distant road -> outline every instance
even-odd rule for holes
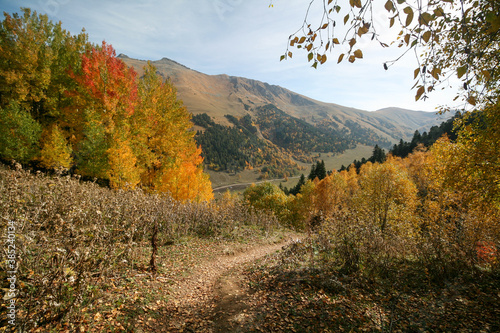
[[[253,184],[258,184],[268,182],[270,182],[285,181],[285,177],[280,179],[273,179],[255,182],[245,183],[236,183],[228,185],[221,186],[219,187],[213,188],[213,191],[216,192],[226,189],[240,189],[245,188]],[[300,176],[299,176],[293,176],[295,177],[290,177],[287,179],[300,178]]]

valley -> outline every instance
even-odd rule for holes
[[[242,184],[271,179],[289,178],[291,182],[318,159],[323,159],[330,170],[370,155],[374,146],[378,145],[388,150],[401,139],[409,141],[416,130],[426,130],[448,118],[450,114],[439,116],[434,113],[391,108],[370,112],[315,100],[278,86],[246,78],[224,75],[206,75],[167,58],[152,62],[162,77],[171,81],[177,90],[177,94],[193,117],[196,142],[202,146],[205,169],[209,173],[213,188],[233,184]],[[118,55],[126,64],[133,67],[141,77],[146,61],[129,58],[125,55]]]

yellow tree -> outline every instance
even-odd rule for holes
[[[149,62],[144,74],[138,85],[138,106],[131,119],[131,126],[133,141],[132,145],[138,159],[138,164],[142,171],[141,180],[142,186],[153,191],[170,192],[173,197],[180,200],[210,200],[213,196],[208,175],[203,173],[202,164],[201,149],[195,144],[190,114],[177,97],[175,87],[169,82],[164,82],[163,78],[156,73],[156,68]]]
[[[290,224],[295,227],[299,229],[304,229],[310,225],[311,219],[319,213],[316,208],[315,201],[315,190],[317,182],[318,181],[314,182],[308,179],[305,184],[301,186],[300,191],[296,196],[291,195],[287,204],[288,210],[288,219]]]
[[[424,203],[423,218],[426,235],[433,246],[436,258],[452,257],[457,262],[467,262],[470,266],[478,259],[476,254],[477,246],[480,242],[490,242],[497,243],[500,239],[500,208],[493,198],[489,197],[488,192],[489,186],[482,182],[490,176],[483,176],[480,164],[477,167],[476,172],[471,172],[470,159],[475,160],[471,155],[476,153],[470,149],[469,140],[464,144],[460,142],[454,143],[445,137],[437,141],[431,148],[427,168],[429,179],[428,195]]]
[[[21,8],[21,15],[4,13],[4,20],[0,22],[0,105],[4,106],[15,100],[23,109],[28,110],[35,119],[44,123],[51,123],[59,118],[61,108],[65,105],[71,103],[65,94],[66,90],[73,89],[75,85],[68,74],[68,69],[79,67],[81,55],[89,46],[87,35],[83,33],[73,37],[69,32],[62,29],[60,22],[55,24],[50,21],[46,15],[40,15],[27,8]]]
[[[161,182],[156,187],[156,191],[169,193],[174,199],[182,201],[208,201],[213,199],[213,193],[208,174],[204,173],[201,167],[203,160],[201,156],[201,148],[197,148],[191,155],[184,155],[179,156],[175,164],[171,166],[163,172]]]
[[[346,178],[334,170],[330,175],[320,181],[316,186],[314,194],[315,209],[323,215],[327,217],[333,213],[345,209],[349,203],[348,200],[349,197]]]
[[[39,159],[41,166],[51,169],[66,168],[70,168],[73,160],[71,154],[72,154],[72,150],[67,141],[64,135],[57,125],[54,125],[44,130],[41,141],[42,146]]]
[[[140,175],[136,165],[137,160],[129,144],[128,140],[120,138],[115,138],[112,142],[112,146],[107,151],[109,166],[109,171],[108,178],[110,182],[110,186],[113,188],[126,189],[134,189],[140,181]]]
[[[392,159],[389,159],[382,164],[377,163],[373,164],[369,162],[361,167],[359,178],[359,189],[355,195],[354,204],[358,210],[359,216],[363,219],[379,229],[382,234],[393,232],[397,234],[414,234],[414,212],[417,201],[417,190],[415,185],[410,179],[408,174],[405,169],[397,165]]]
[[[282,221],[286,219],[288,214],[287,209],[287,204],[289,199],[281,189],[276,185],[268,182],[257,184],[253,184],[244,191],[243,196],[246,203],[259,210],[263,210],[272,213]]]

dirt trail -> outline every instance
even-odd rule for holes
[[[292,240],[288,240],[275,244],[257,246],[245,252],[232,255],[221,256],[214,260],[198,266],[188,277],[171,286],[169,293],[171,301],[167,310],[169,314],[164,327],[158,327],[157,332],[237,332],[236,327],[245,320],[245,305],[243,301],[246,291],[241,278],[241,273],[244,264],[249,263],[280,250],[284,246]]]
[[[247,312],[248,306],[245,301],[248,295],[248,286],[244,284],[241,275],[241,266],[223,275],[216,283],[215,290],[217,302],[214,311],[213,322],[214,320],[214,332],[240,332],[239,328],[245,324],[250,318],[250,314]]]

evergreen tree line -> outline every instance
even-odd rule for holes
[[[436,141],[444,135],[447,135],[451,141],[455,141],[457,138],[458,129],[454,127],[455,121],[461,119],[461,115],[458,111],[453,117],[443,122],[438,126],[432,126],[428,132],[424,132],[421,134],[417,129],[414,133],[412,140],[409,142],[401,139],[399,143],[394,145],[388,153],[392,155],[392,156],[404,158],[414,151],[415,147],[422,146],[428,148],[432,146]],[[387,157],[385,150],[376,145],[373,150],[372,156],[367,159],[363,158],[360,160],[355,160],[347,167],[343,165],[341,167],[338,171],[348,170],[353,165],[358,171],[361,166],[368,162],[375,163],[383,163]],[[474,120],[468,119],[467,124]]]
[[[347,168],[343,164],[341,167],[338,171],[349,170],[352,166],[357,170],[359,170],[361,166],[369,162],[374,163],[382,163],[386,160],[387,156],[387,155],[384,149],[379,147],[377,144],[373,149],[372,156],[367,159],[363,158],[359,161],[355,159]]]
[[[431,146],[441,137],[446,134],[452,142],[457,139],[457,132],[454,128],[454,124],[456,120],[461,118],[461,114],[457,112],[453,117],[443,122],[438,126],[432,126],[428,132],[424,132],[421,134],[417,129],[415,132],[411,141],[409,142],[405,141],[401,139],[399,143],[394,145],[390,151],[393,156],[401,157],[403,158],[409,155],[417,146],[422,145],[427,148]]]
[[[194,124],[204,128],[204,130],[197,130],[195,137],[197,142],[203,149],[202,154],[207,168],[217,171],[238,172],[247,169],[262,167],[261,172],[261,178],[265,179],[271,177],[286,177],[297,174],[299,167],[287,154],[271,143],[265,142],[256,135],[257,129],[253,124],[251,116],[247,115],[239,119],[230,115],[226,115],[226,118],[235,125],[233,127],[216,124],[206,113],[202,114],[194,115],[192,119]]]
[[[311,170],[307,178],[308,180],[313,181],[316,179],[321,180],[327,177],[328,174],[325,165],[324,160],[318,161],[311,166]],[[280,189],[287,195],[291,194],[292,195],[297,195],[300,191],[303,185],[305,185],[307,181],[305,175],[301,174],[299,181],[295,186],[289,189],[285,187],[280,183]]]

